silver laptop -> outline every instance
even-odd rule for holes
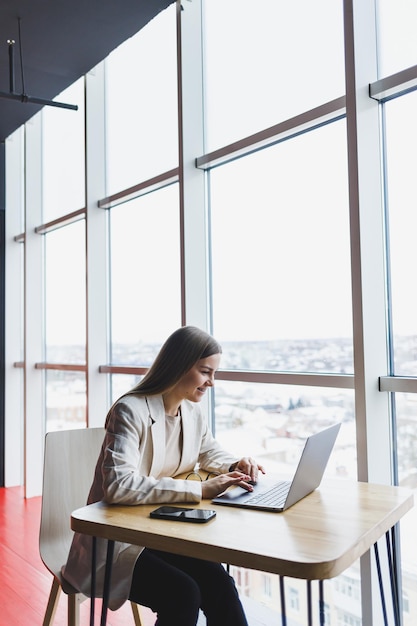
[[[306,496],[319,486],[321,481],[341,425],[338,423],[308,437],[306,441],[295,473],[291,481],[277,481],[276,475],[273,479],[268,479],[266,475],[260,475],[259,480],[251,493],[239,487],[233,487],[227,490],[211,501],[216,504],[278,512],[284,511]]]

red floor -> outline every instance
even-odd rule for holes
[[[42,623],[53,578],[40,559],[38,544],[41,503],[41,497],[24,500],[23,489],[19,487],[12,488],[0,488],[0,626],[36,626]],[[108,626],[135,626],[129,602],[116,612],[109,611],[107,622]],[[54,622],[54,626],[67,626],[66,613],[66,595],[61,593],[58,610]],[[154,616],[148,609],[141,607],[141,615],[144,626],[154,626]],[[81,606],[81,626],[89,626],[89,601]],[[96,623],[99,624],[99,607],[97,607]]]

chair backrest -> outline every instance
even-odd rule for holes
[[[45,436],[43,487],[39,544],[41,558],[46,567],[57,577],[61,580],[60,569],[66,562],[73,535],[70,525],[70,516],[72,511],[85,505],[93,478],[96,464],[105,433],[105,428],[86,428],[73,430],[50,432]]]

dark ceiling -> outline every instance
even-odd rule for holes
[[[50,100],[91,69],[119,45],[137,32],[162,10],[175,0],[0,0],[0,93],[10,94],[9,49],[8,40],[13,39],[15,78],[14,93],[23,94],[19,48],[19,28],[20,24],[24,84],[26,96]],[[41,105],[0,97],[0,142],[41,109]]]

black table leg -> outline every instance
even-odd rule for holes
[[[325,614],[324,593],[324,585],[323,580],[319,580],[319,620],[320,626],[324,626],[325,624]]]
[[[384,626],[388,626],[387,612],[386,607],[385,596],[382,576],[379,555],[379,551],[377,543],[375,543],[374,548],[376,564],[378,579],[380,591],[382,608],[384,621]]]
[[[114,541],[108,540],[107,549],[107,553],[105,571],[104,585],[103,590],[103,598],[101,618],[100,626],[106,626],[107,614],[109,597],[111,582],[111,575],[113,558],[114,548]]]
[[[311,581],[307,579],[306,583],[307,593],[307,612],[308,626],[313,626],[312,607],[312,594]]]
[[[400,626],[400,608],[399,591],[397,565],[396,545],[395,536],[395,529],[391,528],[391,537],[389,531],[386,532],[386,541],[388,560],[391,588],[393,608],[395,626]]]
[[[92,538],[92,552],[91,575],[91,580],[90,603],[90,626],[94,626],[95,608],[96,584],[96,549],[97,543],[96,538],[94,535]]]
[[[279,579],[280,589],[281,611],[281,620],[282,626],[287,626],[285,599],[284,577],[280,575]]]

